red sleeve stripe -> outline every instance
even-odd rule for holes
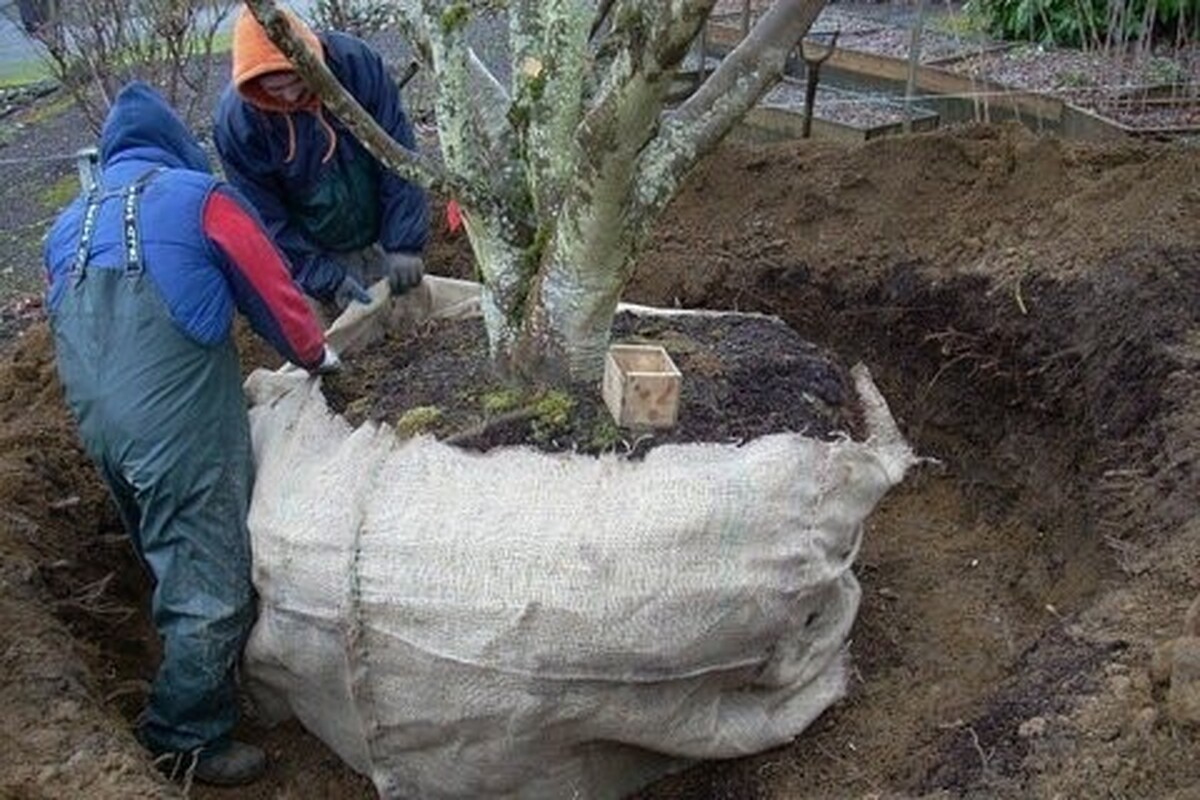
[[[323,355],[324,337],[316,318],[293,281],[286,263],[270,238],[253,217],[246,213],[235,199],[219,191],[214,191],[205,206],[203,221],[205,234],[224,252],[230,263],[261,302],[254,304],[265,308],[301,366],[310,367],[319,364]]]

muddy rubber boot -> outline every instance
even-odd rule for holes
[[[247,784],[257,780],[265,773],[267,764],[265,752],[256,746],[233,740],[228,746],[212,754],[201,754],[194,770],[194,779],[205,784],[220,786],[234,786]]]

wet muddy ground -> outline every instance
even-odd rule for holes
[[[747,759],[700,765],[646,789],[641,798],[915,796],[1184,797],[1200,788],[1195,731],[1179,721],[1147,673],[1152,648],[1175,634],[1197,590],[1200,386],[1200,152],[1144,143],[1080,148],[1011,129],[971,129],[848,147],[814,142],[752,150],[728,145],[696,170],[641,257],[627,300],[661,305],[759,311],[777,315],[802,337],[836,353],[842,363],[866,362],[916,450],[940,462],[921,467],[871,517],[858,569],[865,595],[851,646],[856,667],[850,695],[790,746]],[[6,348],[0,373],[0,648],[6,680],[0,691],[0,792],[32,797],[152,797],[162,792],[128,732],[152,672],[155,645],[145,616],[146,588],[61,406],[45,328],[37,322]],[[276,762],[266,782],[241,791],[193,790],[198,798],[371,797],[373,790],[295,725],[264,732],[247,723],[244,734],[266,746]],[[432,271],[463,277],[472,271],[466,242],[441,236],[430,255]],[[247,349],[246,364],[266,360],[259,349]]]

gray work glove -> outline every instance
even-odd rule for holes
[[[423,277],[423,260],[420,255],[401,252],[384,252],[383,269],[393,295],[400,295],[420,284]]]
[[[370,295],[361,284],[353,275],[347,273],[334,293],[334,301],[339,309],[345,309],[353,300],[363,304],[370,304],[372,300]]]
[[[315,374],[324,375],[340,372],[342,368],[342,363],[338,355],[334,349],[325,343],[324,348],[323,360],[320,365],[315,369]]]

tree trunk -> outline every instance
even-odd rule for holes
[[[790,52],[827,0],[777,0],[690,99],[664,114],[666,94],[685,55],[710,15],[717,0],[599,0],[513,0],[508,4],[512,82],[504,87],[470,49],[465,32],[474,5],[444,0],[417,0],[395,5],[395,19],[436,79],[438,128],[443,158],[441,164],[398,146],[296,37],[271,0],[245,1],[325,104],[378,159],[403,177],[458,199],[484,284],[483,311],[493,357],[502,372],[536,382],[593,381],[601,375],[612,318],[640,243],[694,164],[710,151],[779,76]]]
[[[625,282],[623,264],[633,246],[628,236],[618,235],[605,247],[595,247],[585,239],[569,238],[554,248],[551,265],[540,273],[531,289],[527,313],[514,343],[515,373],[536,382],[557,383],[598,380],[601,375],[613,317]]]

